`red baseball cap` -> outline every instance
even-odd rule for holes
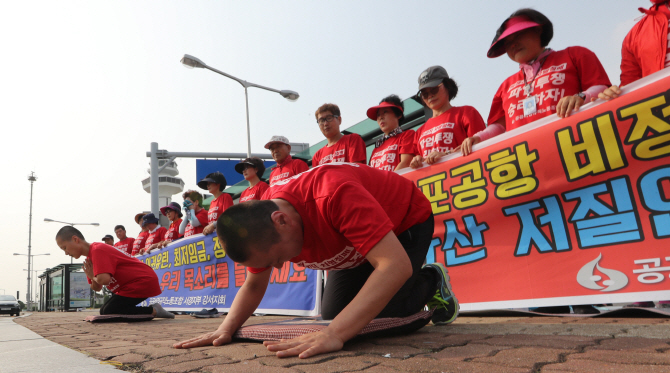
[[[506,22],[504,31],[498,38],[494,40],[489,49],[487,53],[487,57],[491,58],[495,58],[505,53],[505,51],[503,39],[514,33],[530,28],[535,27],[540,27],[541,25],[535,22],[530,20],[524,16],[518,16],[510,19]]]
[[[368,118],[369,118],[376,121],[377,119],[377,111],[381,108],[389,107],[391,108],[395,108],[399,109],[402,114],[404,112],[403,108],[394,104],[387,102],[381,102],[379,105],[372,107],[367,110],[367,114]]]

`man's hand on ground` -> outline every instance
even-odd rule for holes
[[[342,350],[343,345],[343,341],[336,335],[326,329],[321,331],[307,334],[301,336],[290,340],[270,341],[265,341],[264,344],[269,351],[276,352],[276,356],[281,358],[299,355],[300,358],[306,358],[320,354]]]
[[[218,329],[214,332],[206,333],[194,338],[176,343],[173,346],[173,348],[181,349],[182,348],[186,349],[189,348],[207,346],[213,345],[214,346],[218,346],[229,343],[231,342],[232,338],[230,334],[224,331]]]

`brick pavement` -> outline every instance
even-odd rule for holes
[[[88,313],[36,313],[28,317],[15,319],[16,322],[57,343],[85,353],[102,360],[122,363],[120,369],[133,372],[256,372],[264,373],[303,372],[353,372],[362,371],[372,373],[411,372],[552,372],[670,372],[670,318],[591,318],[587,319],[547,317],[461,317],[449,326],[427,326],[414,334],[388,338],[377,338],[348,342],[343,351],[301,360],[297,358],[278,359],[258,343],[235,343],[226,346],[179,350],[170,347],[172,343],[215,329],[224,318],[198,319],[187,316],[178,316],[173,320],[157,319],[149,322],[92,324],[81,321]],[[250,318],[248,324],[267,322],[285,317],[267,316]]]

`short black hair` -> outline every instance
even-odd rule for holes
[[[449,96],[449,101],[453,100],[457,95],[458,91],[458,86],[455,81],[451,78],[445,78],[447,79],[443,79],[443,84]]]
[[[119,230],[117,229],[121,229],[125,231],[126,230],[124,226],[122,225],[117,225],[114,227],[114,231]]]
[[[75,236],[76,236],[83,240],[85,240],[85,239],[82,233],[77,229],[72,226],[67,225],[67,226],[62,227],[58,232],[56,236],[56,239],[60,239],[63,241],[70,241],[74,235]]]
[[[496,32],[493,42],[497,41],[500,36],[505,31],[507,22],[511,19],[515,17],[523,16],[540,25],[541,29],[540,40],[542,47],[546,47],[553,37],[553,24],[545,15],[540,12],[530,8],[522,8],[511,14],[501,25]]]
[[[240,263],[248,260],[249,254],[250,246],[262,250],[278,242],[280,238],[271,218],[272,213],[279,210],[278,204],[270,200],[253,200],[234,205],[225,210],[221,216],[217,220],[216,228],[219,241],[225,249],[227,255],[235,262]]]
[[[390,103],[400,107],[403,110],[401,110],[397,108],[392,108],[393,112],[395,113],[399,120],[399,121],[403,119],[404,115],[403,114],[404,109],[404,105],[399,96],[393,94],[383,98],[380,102],[380,104],[384,102]]]

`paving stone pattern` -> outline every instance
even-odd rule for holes
[[[157,319],[147,322],[90,324],[81,320],[90,313],[56,313],[34,313],[15,321],[50,340],[109,363],[118,362],[120,369],[131,372],[257,372],[261,373],[336,372],[362,372],[377,373],[406,372],[595,372],[670,372],[670,318],[588,318],[530,317],[461,317],[449,326],[427,326],[411,335],[350,341],[341,351],[306,359],[290,358],[278,359],[260,343],[236,343],[219,347],[206,347],[187,350],[171,348],[172,343],[215,329],[224,318],[196,319],[189,316],[178,316],[173,320]],[[286,318],[276,316],[252,317],[247,325]]]

